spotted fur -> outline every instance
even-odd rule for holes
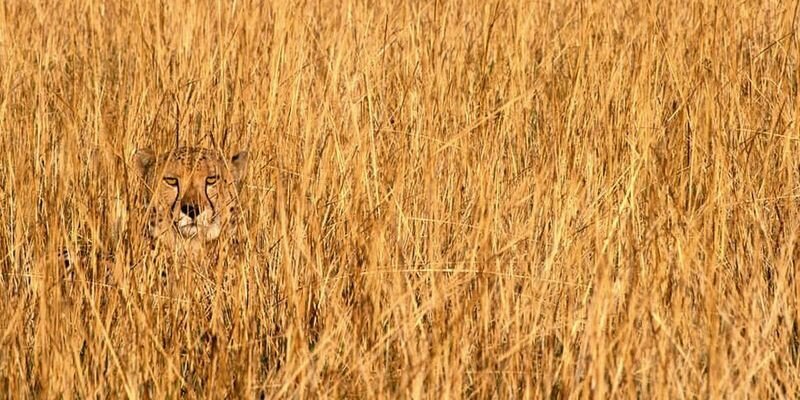
[[[221,238],[229,238],[239,223],[239,211],[238,190],[245,173],[247,161],[247,152],[241,152],[226,160],[218,150],[196,147],[179,147],[168,153],[158,154],[148,149],[138,150],[135,156],[135,166],[144,182],[150,199],[148,210],[148,226],[147,233],[154,241],[168,248],[191,253],[201,251],[210,244]]]

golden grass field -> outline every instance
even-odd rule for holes
[[[272,1],[58,1],[0,1],[0,397],[17,398],[619,398],[797,398],[800,394],[800,284],[797,280],[800,178],[798,2],[630,1]],[[248,173],[241,196],[247,231],[235,255],[207,264],[146,263],[149,246],[141,236],[140,183],[131,176],[131,155],[142,146],[169,150],[178,130],[180,143],[251,152]],[[96,253],[67,271],[57,254],[87,241]]]

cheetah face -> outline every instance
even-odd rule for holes
[[[238,213],[238,188],[246,168],[247,156],[245,152],[238,153],[226,161],[218,151],[202,148],[180,147],[167,154],[158,155],[147,149],[137,151],[135,158],[135,163],[148,188],[152,198],[148,223],[149,233],[153,238],[174,247],[180,243],[194,245],[215,241],[235,224]]]

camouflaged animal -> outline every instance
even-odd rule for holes
[[[229,238],[239,223],[239,209],[238,192],[247,167],[247,152],[240,152],[226,160],[219,151],[200,147],[179,147],[168,153],[159,155],[148,149],[141,149],[134,155],[134,165],[144,180],[151,200],[148,209],[148,234],[155,242],[174,250],[181,250],[188,255],[201,251],[209,244],[221,238]]]

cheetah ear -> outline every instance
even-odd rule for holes
[[[142,176],[147,176],[154,165],[156,160],[156,157],[152,149],[146,148],[137,150],[134,156],[134,163],[138,173]]]
[[[248,151],[240,151],[231,157],[231,162],[232,172],[234,179],[237,183],[240,182],[245,175],[247,166],[248,158]]]

